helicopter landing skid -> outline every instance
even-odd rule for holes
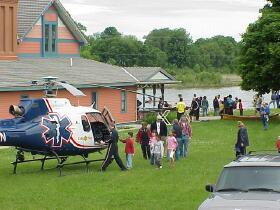
[[[89,169],[89,164],[92,162],[104,161],[104,159],[89,160],[84,156],[86,155],[81,155],[83,159],[83,161],[72,162],[70,163],[65,163],[66,159],[67,161],[68,156],[59,156],[56,152],[52,151],[54,157],[47,155],[46,155],[42,158],[35,158],[27,160],[24,159],[24,154],[22,150],[18,150],[17,154],[16,155],[16,160],[13,162],[10,163],[14,166],[13,173],[14,174],[16,174],[17,165],[23,163],[30,162],[41,161],[41,170],[44,170],[44,164],[46,160],[55,160],[56,158],[57,162],[58,162],[56,167],[59,171],[59,176],[62,176],[62,169],[64,166],[71,165],[83,164],[84,162],[86,165],[86,170],[88,173]]]

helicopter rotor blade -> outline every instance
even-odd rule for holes
[[[86,96],[83,92],[79,90],[75,87],[69,84],[60,82],[56,82],[56,84],[60,85],[66,89],[68,91],[74,96],[79,97]]]

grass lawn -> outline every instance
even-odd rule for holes
[[[168,164],[164,159],[163,164],[163,169],[156,169],[148,164],[148,162],[142,159],[139,145],[136,145],[137,151],[133,161],[134,168],[127,172],[121,172],[114,161],[105,173],[97,172],[101,163],[93,163],[90,167],[90,172],[86,174],[84,165],[66,166],[63,171],[65,176],[58,177],[58,172],[55,168],[55,161],[46,162],[46,170],[40,172],[40,163],[27,163],[18,166],[18,174],[12,175],[12,167],[9,163],[14,160],[15,153],[15,149],[6,149],[0,150],[0,209],[7,209],[126,209],[180,209],[195,210],[199,205],[208,195],[204,188],[205,184],[210,183],[214,183],[219,173],[223,166],[234,158],[233,146],[236,136],[236,122],[232,121],[212,121],[208,122],[193,123],[193,138],[191,142],[189,155],[186,159],[182,159],[177,162],[174,168],[169,168]],[[252,150],[274,149],[276,137],[280,134],[280,121],[275,122],[271,122],[267,131],[262,131],[261,122],[244,122],[247,126],[251,146],[247,149]],[[123,146],[120,142],[120,153],[124,161]],[[95,158],[100,156],[100,154],[92,154],[91,157]],[[72,160],[77,159],[75,156]]]

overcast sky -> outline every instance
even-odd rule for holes
[[[88,28],[88,34],[102,32],[107,26],[115,26],[119,32],[128,35],[135,35],[140,39],[154,29],[156,29],[168,27],[172,29],[181,27],[186,29],[191,35],[194,40],[202,37],[204,38],[211,37],[215,35],[222,35],[231,36],[239,41],[241,34],[245,32],[248,24],[257,20],[259,13],[259,9],[263,7],[266,1],[264,0],[60,0],[76,21],[80,22]]]

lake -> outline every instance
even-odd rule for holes
[[[193,96],[194,92],[198,97],[201,96],[206,96],[209,102],[210,108],[214,108],[212,106],[212,102],[214,98],[216,95],[220,95],[221,97],[228,96],[230,93],[233,97],[233,99],[236,97],[240,98],[243,102],[243,107],[246,108],[252,108],[253,106],[252,102],[253,100],[253,96],[257,93],[253,91],[247,91],[241,90],[240,86],[236,86],[234,87],[210,88],[191,88],[181,89],[169,88],[165,89],[165,100],[172,104],[173,106],[178,100],[178,94],[182,94],[184,100],[188,106],[190,106]],[[270,94],[267,94],[262,97],[264,97],[264,101],[269,102],[270,102]],[[152,95],[152,90],[150,89],[146,91],[146,94]],[[159,97],[161,96],[160,90],[157,90],[157,92],[156,96]],[[148,108],[152,108],[153,104],[146,104],[147,109]],[[142,103],[142,96],[138,94],[138,98]]]

